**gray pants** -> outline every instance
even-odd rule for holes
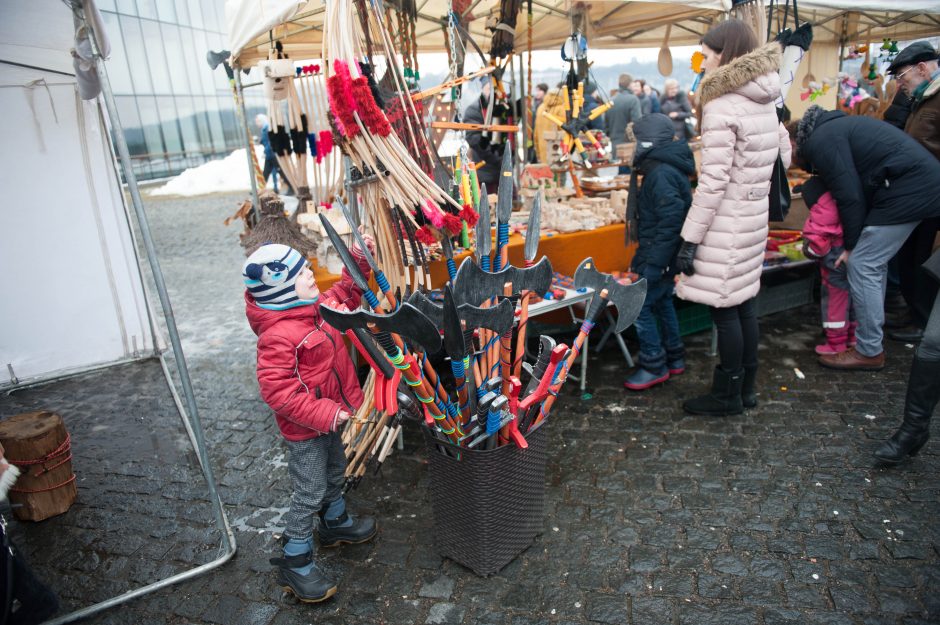
[[[940,360],[940,294],[938,294],[935,299],[934,303],[927,322],[923,338],[915,353],[917,357],[922,360],[935,362]]]
[[[345,481],[346,460],[340,435],[334,432],[300,442],[286,441],[289,451],[288,467],[292,488],[292,494],[290,507],[285,519],[286,523],[285,535],[289,538],[305,539],[312,536],[314,527],[314,519],[324,502],[334,501],[341,496]]]
[[[884,313],[884,303],[886,287],[887,263],[898,251],[919,222],[911,222],[903,224],[864,227],[858,242],[848,259],[848,276],[855,315],[858,326],[856,330],[857,350],[860,354],[870,357],[876,356],[882,352]]]

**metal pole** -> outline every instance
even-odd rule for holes
[[[115,143],[123,168],[137,219],[164,313],[179,374],[191,420],[191,427],[197,454],[207,485],[216,522],[223,535],[225,552],[213,561],[112,598],[48,621],[45,625],[57,625],[88,617],[106,609],[173,584],[198,576],[223,564],[233,557],[237,547],[232,529],[229,525],[216,489],[214,479],[205,446],[204,437],[190,379],[163,276],[157,257],[122,127],[118,115],[106,68],[94,30],[85,19],[84,12],[74,9],[74,13],[84,21],[92,34],[90,40]]]
[[[244,97],[243,87],[241,81],[241,67],[237,62],[233,67],[235,79],[236,93],[241,116],[244,121],[246,156],[248,164],[252,198],[252,209],[255,219],[255,224],[260,218],[260,207],[254,162],[252,158],[252,153],[253,147],[250,135]]]

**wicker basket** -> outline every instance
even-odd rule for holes
[[[435,437],[426,427],[422,428],[430,456],[430,490],[434,520],[434,540],[439,553],[469,568],[479,575],[485,576],[497,573],[530,545],[543,527],[547,436],[545,422],[527,436],[528,448],[523,450],[511,444],[491,450],[462,449]]]

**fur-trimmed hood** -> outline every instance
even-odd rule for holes
[[[707,103],[728,93],[737,92],[754,101],[764,103],[775,99],[780,95],[779,71],[781,63],[782,53],[780,46],[777,42],[770,42],[722,66],[707,74],[702,81],[698,93],[698,107],[701,111]]]

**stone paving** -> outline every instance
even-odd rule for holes
[[[652,391],[627,395],[620,386],[626,368],[615,346],[591,358],[588,400],[571,384],[550,419],[544,531],[515,561],[486,579],[435,553],[426,450],[415,426],[405,432],[405,449],[392,455],[381,474],[369,477],[350,495],[351,507],[377,516],[381,531],[373,543],[323,552],[324,565],[341,580],[339,595],[321,605],[302,605],[281,593],[268,562],[289,495],[285,448],[254,381],[254,338],[244,321],[237,228],[221,225],[242,196],[219,195],[194,199],[147,199],[147,207],[190,369],[218,487],[237,538],[238,554],[219,569],[88,618],[89,623],[266,625],[403,623],[504,625],[553,624],[907,624],[940,622],[940,443],[933,442],[913,461],[893,471],[875,467],[869,452],[898,424],[912,348],[889,343],[887,369],[881,373],[836,373],[818,368],[811,350],[819,331],[812,305],[763,318],[759,406],[741,416],[714,420],[683,415],[679,400],[705,387],[716,361],[707,355],[708,333],[688,337],[689,372]],[[39,407],[62,413],[72,437],[79,499],[68,513],[41,523],[12,523],[12,532],[35,570],[57,591],[66,613],[215,559],[220,543],[198,465],[156,359],[113,368],[0,397],[0,418]]]

